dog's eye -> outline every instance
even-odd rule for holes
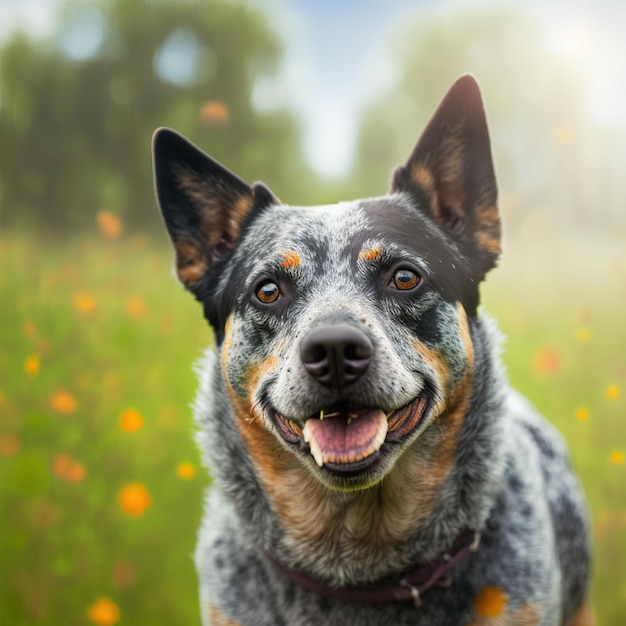
[[[277,284],[273,282],[268,280],[260,285],[257,289],[256,294],[257,299],[261,302],[265,304],[270,304],[276,301],[281,296],[280,290]]]
[[[390,287],[400,290],[410,290],[416,287],[421,281],[421,277],[410,269],[403,268],[396,271],[392,279],[389,284]]]

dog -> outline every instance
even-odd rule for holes
[[[153,141],[156,196],[174,249],[176,276],[200,303],[216,340],[201,362],[200,390],[195,405],[199,444],[212,477],[195,556],[204,626],[372,626],[377,625],[590,626],[594,620],[589,601],[590,544],[587,505],[560,435],[507,383],[500,360],[500,336],[494,322],[479,310],[479,285],[501,254],[501,225],[488,129],[480,90],[473,76],[460,76],[444,97],[406,163],[395,170],[388,195],[322,206],[284,206],[263,183],[248,184],[170,128],[157,129]]]

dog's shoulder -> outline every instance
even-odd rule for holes
[[[584,602],[586,581],[590,572],[589,517],[583,490],[572,467],[567,446],[560,432],[524,396],[513,390],[509,390],[505,402],[504,431],[505,465],[502,491],[497,499],[487,524],[487,532],[483,546],[488,548],[491,537],[497,537],[499,557],[492,562],[492,567],[515,570],[515,564],[523,562],[532,569],[533,577],[523,577],[524,584],[531,584],[535,589],[523,590],[520,585],[522,578],[515,582],[515,591],[541,600],[541,587],[561,589],[555,598],[548,595],[540,602],[544,607],[552,605],[553,610],[569,617]],[[509,574],[505,573],[499,580],[506,579]],[[561,606],[554,606],[556,599]]]

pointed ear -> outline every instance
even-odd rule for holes
[[[486,119],[478,84],[472,76],[466,75],[459,78],[449,90],[424,131],[408,161],[394,172],[391,191],[408,193],[421,198],[427,197],[428,209],[432,217],[444,231],[459,241],[474,243],[482,259],[484,272],[493,267],[501,251],[501,226],[497,203],[497,190]]]
[[[267,188],[260,184],[249,185],[176,132],[166,128],[159,128],[154,134],[152,143],[155,188],[159,206],[175,250],[176,268],[180,281],[193,292],[212,265],[226,257],[238,244],[244,222],[263,207],[280,203]]]

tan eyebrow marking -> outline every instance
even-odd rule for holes
[[[299,267],[301,263],[301,259],[299,254],[295,251],[283,251],[281,254],[283,258],[282,266],[286,269],[295,268]]]
[[[359,254],[359,258],[365,259],[371,261],[377,260],[381,258],[382,254],[382,249],[378,247],[374,247],[363,251]]]

